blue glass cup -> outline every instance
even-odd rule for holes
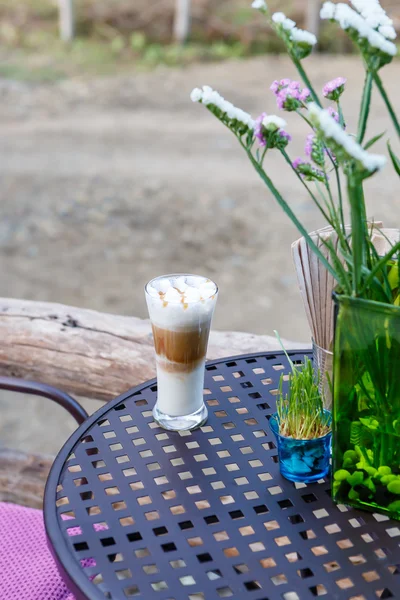
[[[276,412],[269,420],[270,427],[276,438],[278,449],[278,456],[280,464],[280,470],[283,477],[293,482],[312,483],[328,476],[330,469],[332,431],[322,437],[308,440],[298,439],[282,436],[279,431],[279,419]],[[328,410],[324,410],[327,420],[327,424],[330,425],[332,420],[331,414]]]

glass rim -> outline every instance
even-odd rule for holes
[[[204,300],[200,300],[190,301],[186,304],[195,304],[199,302],[203,302],[215,298],[218,294],[219,290],[218,286],[215,281],[206,276],[197,274],[189,273],[172,273],[158,276],[153,278],[145,284],[144,288],[145,294],[151,298],[153,298],[148,291],[148,287],[155,281],[162,279],[169,279],[179,277],[195,277],[204,279],[209,281],[213,283],[215,287],[215,293],[210,297]],[[181,304],[181,300],[177,301],[168,301],[168,304],[176,305]]]
[[[327,349],[321,346],[316,342],[315,341],[313,337],[312,339],[312,350],[316,349],[314,350],[320,351],[324,354],[331,356],[333,356],[333,351]]]
[[[400,307],[395,305],[362,298],[349,296],[345,294],[339,294],[333,291],[332,296],[335,305],[340,309],[341,305],[347,308],[352,308],[356,307],[365,311],[385,313],[389,316],[399,317],[400,312]]]

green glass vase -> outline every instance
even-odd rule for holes
[[[334,369],[333,450],[333,497],[336,502],[386,514],[400,520],[400,307],[346,296],[336,296],[337,314],[335,334]]]

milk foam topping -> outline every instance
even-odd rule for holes
[[[190,326],[194,327],[201,322],[211,319],[216,300],[218,290],[216,284],[206,277],[191,275],[172,275],[155,278],[146,285],[146,298],[151,319],[154,324],[167,329],[178,329]]]

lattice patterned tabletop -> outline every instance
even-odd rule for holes
[[[57,457],[48,480],[45,497],[45,520],[51,548],[67,583],[79,598],[100,599],[144,598],[148,600],[217,600],[230,597],[242,600],[306,600],[325,595],[328,599],[365,600],[380,598],[400,598],[400,524],[384,517],[337,506],[331,502],[329,480],[310,485],[290,483],[280,476],[273,436],[267,421],[273,412],[279,376],[288,371],[288,362],[280,352],[227,359],[207,364],[205,397],[210,419],[200,430],[178,434],[164,431],[151,418],[156,395],[155,381],[147,382],[101,408],[75,432]],[[302,361],[305,352],[290,352],[293,361]]]

